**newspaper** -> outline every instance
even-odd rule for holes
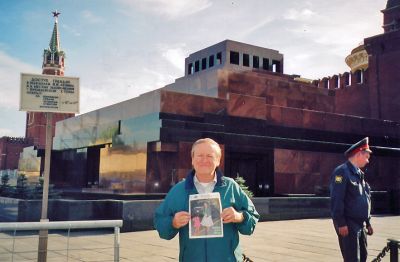
[[[189,238],[208,238],[223,237],[223,225],[221,215],[221,210],[222,210],[220,197],[220,193],[210,193],[208,194],[194,194],[189,196],[189,210],[191,217],[189,224]]]

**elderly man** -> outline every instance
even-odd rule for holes
[[[366,261],[367,257],[367,240],[364,228],[364,222],[366,225],[367,234],[372,236],[373,230],[370,223],[370,211],[371,207],[370,192],[370,188],[364,179],[364,174],[361,168],[365,167],[369,162],[370,155],[372,152],[369,147],[368,140],[368,136],[362,140],[351,146],[344,154],[349,160],[336,168],[332,175],[330,184],[331,196],[331,212],[334,225],[337,234],[342,255],[345,262],[353,262]]]
[[[232,261],[242,261],[242,254],[239,244],[239,237],[238,232],[248,235],[252,234],[259,217],[252,202],[234,180],[224,176],[218,169],[221,157],[221,150],[218,144],[213,139],[206,138],[198,140],[193,144],[191,153],[193,170],[189,172],[185,180],[174,186],[167,195],[163,202],[156,211],[154,222],[160,237],[168,240],[173,238],[179,231],[179,240],[180,246],[179,261],[213,261],[217,262]],[[189,238],[189,228],[188,224],[191,217],[189,211],[189,195],[210,193],[215,192],[220,194],[222,209],[221,217],[223,222],[223,237],[215,238],[199,238],[193,239]]]

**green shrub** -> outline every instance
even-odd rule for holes
[[[10,197],[22,199],[43,199],[43,187],[44,181],[42,177],[39,178],[39,182],[33,185],[28,183],[28,180],[25,174],[21,173],[18,177],[16,186],[10,186],[8,183],[9,179],[8,175],[4,175],[1,177],[0,192],[0,196]],[[61,192],[55,189],[54,185],[50,184],[49,187],[48,199],[55,199],[60,198]]]
[[[248,186],[246,186],[245,182],[246,182],[244,178],[239,176],[238,176],[234,179],[242,189],[247,195],[250,198],[252,198],[254,195],[252,191],[250,190],[249,190]]]
[[[9,177],[8,173],[1,175],[0,193],[1,196],[8,196],[10,194]]]
[[[28,180],[25,174],[21,173],[18,177],[17,180],[17,184],[15,190],[15,197],[25,199],[26,197],[27,199],[30,192],[30,189],[28,184]]]

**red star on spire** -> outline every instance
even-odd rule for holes
[[[60,12],[57,12],[57,10],[53,12],[52,11],[53,17],[59,18],[58,17],[60,14]]]

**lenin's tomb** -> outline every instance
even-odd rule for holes
[[[328,76],[318,80],[310,80],[284,73],[284,56],[278,51],[229,40],[223,41],[189,55],[185,60],[185,75],[169,85],[117,104],[57,122],[54,136],[50,182],[60,188],[84,192],[123,194],[148,194],[167,193],[170,187],[185,177],[191,167],[190,152],[192,143],[199,138],[208,137],[215,139],[223,149],[221,168],[228,177],[242,176],[257,197],[299,194],[322,194],[326,191],[330,175],[335,166],[344,161],[343,153],[350,145],[366,136],[370,137],[370,145],[374,153],[366,171],[368,181],[374,191],[399,192],[400,185],[400,1],[389,1],[383,12],[383,34],[365,38],[362,45],[355,47],[346,59],[351,71]]]

